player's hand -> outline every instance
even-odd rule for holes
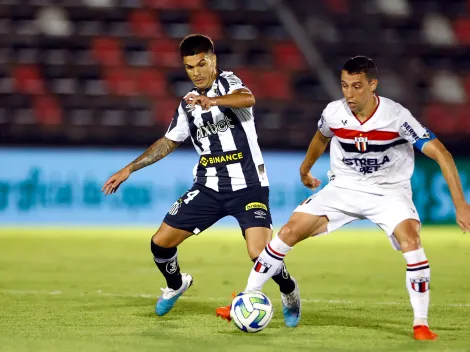
[[[470,232],[470,205],[466,204],[461,206],[456,209],[456,219],[457,223],[460,227],[462,229],[463,233]]]
[[[121,184],[126,180],[127,180],[131,173],[131,171],[126,167],[116,173],[109,178],[103,186],[103,187],[101,191],[106,195],[111,194],[116,192]]]
[[[308,174],[302,174],[301,172],[301,180],[304,185],[308,188],[313,190],[320,186],[321,185],[321,181],[316,178],[313,177],[309,171]]]
[[[208,97],[203,95],[198,95],[191,93],[184,97],[184,99],[187,104],[191,104],[192,106],[199,105],[201,106],[203,110],[209,110],[210,108],[211,107],[216,105],[216,100],[213,98]]]

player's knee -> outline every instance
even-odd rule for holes
[[[158,245],[160,245],[160,238],[159,238],[160,236],[158,234],[158,232],[153,235],[151,240],[152,244],[153,246],[153,244]]]
[[[404,252],[412,251],[421,248],[420,236],[419,235],[420,223],[413,219],[408,219],[398,224],[394,231],[395,237],[399,243],[402,250]]]
[[[166,248],[174,247],[169,242],[166,237],[167,236],[163,236],[158,230],[152,237],[151,243],[159,247]]]
[[[403,239],[400,244],[402,251],[406,252],[416,250],[420,248],[421,248],[421,244],[419,234],[414,232],[409,232]]]
[[[152,236],[152,242],[161,247],[165,248],[169,248],[176,247],[186,239],[192,235],[192,233],[188,231],[175,228],[168,225],[164,223],[162,224],[156,233]]]
[[[278,234],[279,238],[284,242],[290,246],[292,246],[307,237],[299,231],[298,230],[295,226],[289,223],[282,227]]]

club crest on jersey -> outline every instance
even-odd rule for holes
[[[220,96],[220,94],[218,88],[217,79],[215,82],[214,80],[213,86],[212,84],[211,90],[215,96]]]
[[[272,265],[268,263],[266,263],[263,259],[259,258],[258,258],[254,267],[254,270],[259,273],[266,273]]]
[[[412,289],[417,292],[423,293],[429,290],[429,286],[430,278],[428,277],[422,277],[418,278],[414,278],[416,279],[411,278],[410,280]]]
[[[368,142],[368,138],[366,137],[362,137],[362,135],[358,136],[360,137],[355,137],[355,145],[357,149],[361,152],[365,152],[367,149]]]
[[[190,105],[192,104],[187,104],[185,108],[189,113],[190,113],[196,109],[196,106]]]

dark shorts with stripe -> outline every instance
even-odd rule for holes
[[[271,228],[272,222],[269,206],[269,187],[262,187],[259,185],[251,186],[237,191],[229,192],[216,192],[204,186],[195,184],[187,192],[174,203],[165,217],[164,222],[170,226],[175,228],[185,230],[197,234],[205,230],[222,218],[229,215],[236,218],[243,232],[247,229],[253,227],[262,227]]]

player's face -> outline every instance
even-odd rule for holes
[[[212,84],[216,74],[216,57],[214,54],[201,53],[191,56],[186,56],[182,59],[187,73],[189,77],[194,84],[198,89],[204,89],[209,88]]]
[[[364,107],[374,96],[374,92],[377,86],[378,81],[376,79],[368,80],[365,73],[351,74],[343,70],[341,74],[341,81],[342,91],[348,105],[350,109],[353,113],[359,113]]]

